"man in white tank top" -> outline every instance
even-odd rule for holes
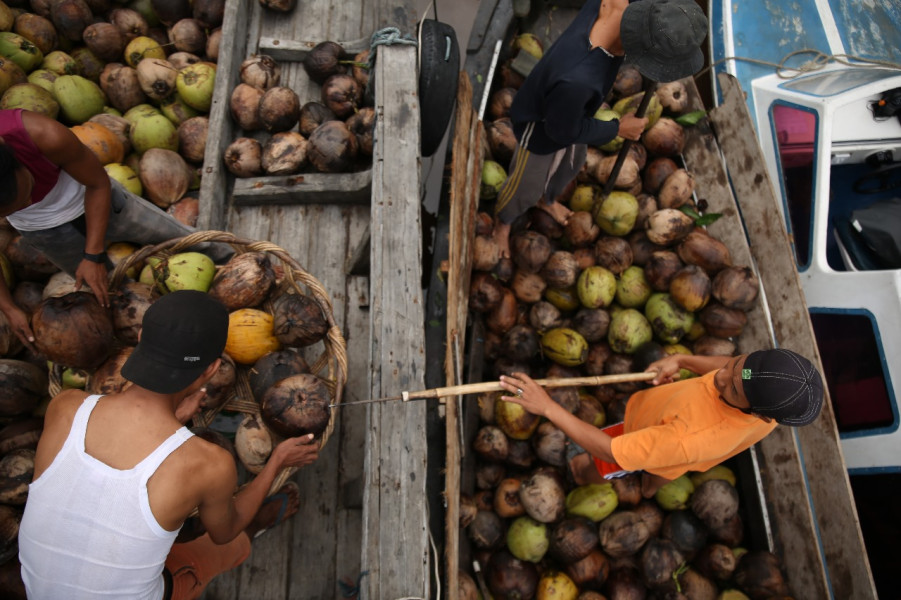
[[[181,290],[159,298],[146,312],[139,342],[121,372],[133,384],[122,392],[106,396],[89,396],[81,390],[65,390],[53,399],[46,412],[44,429],[36,451],[34,476],[18,537],[23,580],[30,600],[129,599],[199,598],[212,576],[239,564],[248,557],[253,534],[298,511],[299,498],[296,483],[284,488],[285,505],[264,502],[274,479],[284,467],[306,467],[318,458],[318,444],[309,436],[288,439],[277,445],[264,469],[238,493],[236,465],[229,451],[193,435],[183,426],[200,408],[206,383],[218,370],[227,335],[228,317],[225,307],[205,293]],[[206,534],[189,543],[173,545],[183,523],[196,508]]]

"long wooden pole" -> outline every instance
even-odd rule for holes
[[[601,197],[606,198],[612,192],[621,169],[632,145],[633,141],[625,138],[618,154],[617,159],[605,184]],[[644,117],[651,100],[654,95],[656,88],[656,82],[646,78],[644,94],[635,113],[635,118],[640,118]]]
[[[405,401],[429,399],[504,390],[498,381],[483,382],[443,387],[411,392],[404,392],[398,396],[385,397],[361,401],[334,404],[330,407],[335,407],[400,400]],[[566,378],[540,379],[534,381],[541,386],[547,388],[606,385],[620,383],[651,381],[657,374],[653,372],[644,372],[640,373],[634,373]]]

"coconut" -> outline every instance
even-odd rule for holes
[[[0,429],[0,455],[5,455],[13,450],[22,449],[35,449],[43,429],[43,419],[38,417],[22,417],[14,420]]]
[[[15,21],[12,30],[17,34],[32,42],[44,54],[48,53],[58,46],[58,34],[52,22],[47,17],[49,15],[40,15],[35,12],[22,12],[15,17]]]
[[[152,149],[161,149],[178,152],[178,134],[176,126],[160,112],[148,112],[134,112],[129,136],[134,150],[140,155]],[[135,110],[136,106],[130,110]]]
[[[170,95],[175,89],[176,77],[179,71],[167,60],[155,58],[147,58],[139,62],[136,68],[139,83],[143,92],[152,99],[158,101]]]
[[[351,68],[352,75],[366,95],[369,87],[370,79],[370,50],[366,49],[355,55],[353,61]]]
[[[500,259],[500,250],[497,243],[492,237],[483,235],[476,235],[473,239],[473,247],[472,254],[473,262],[472,269],[476,271],[491,271],[497,264]]]
[[[42,295],[43,285],[37,282],[31,281],[21,281],[16,284],[12,296],[14,303],[27,314],[30,315],[36,310],[42,299]]]
[[[469,302],[469,308],[475,312],[482,313],[489,312],[499,305],[503,297],[503,285],[489,273],[482,271],[473,272],[470,289]],[[515,287],[513,292],[516,293]]]
[[[651,242],[659,245],[668,246],[680,241],[690,234],[694,229],[694,220],[683,212],[676,209],[661,209],[652,214],[648,220],[648,224],[646,232],[648,238]]]
[[[205,51],[208,60],[214,61],[218,62],[219,50],[222,34],[221,26],[210,32],[207,38],[207,43]]]
[[[117,7],[109,12],[108,17],[109,23],[113,25],[119,30],[126,42],[126,44],[136,37],[141,36],[146,36],[149,28],[147,21],[139,12],[130,8],[122,7]],[[120,52],[119,58],[122,57]]]
[[[60,297],[45,299],[32,317],[32,327],[36,339],[35,346],[50,360],[63,365],[77,368],[92,369],[98,367],[107,357],[111,351],[114,334],[113,325],[108,312],[101,307],[92,293],[74,292]]]
[[[252,393],[257,402],[261,402],[267,390],[276,382],[291,376],[310,372],[309,366],[300,353],[293,349],[286,349],[267,353],[255,362],[249,372],[249,381]]]
[[[555,466],[562,467],[565,463],[565,453],[566,435],[558,428],[549,422],[543,422],[537,428],[531,440],[537,458],[545,463]]]
[[[373,151],[375,123],[376,115],[374,109],[370,107],[362,107],[347,119],[346,123],[349,130],[356,136],[358,143],[360,152],[368,156],[372,155]]]
[[[45,55],[40,65],[40,68],[54,73],[58,76],[63,75],[79,74],[77,64],[71,56],[64,52],[57,50]]]
[[[633,263],[633,254],[628,242],[624,239],[620,237],[607,236],[598,240],[594,248],[595,257],[599,266],[603,267],[613,274],[618,275],[622,274]]]
[[[627,235],[634,227],[638,214],[638,204],[636,198],[630,193],[619,191],[613,191],[603,201],[596,204],[593,215],[596,222],[601,229],[609,235],[620,236]]]
[[[515,265],[508,255],[507,257],[501,257],[495,266],[492,270],[492,275],[502,282],[508,283],[512,280],[515,270]]]
[[[295,131],[285,131],[274,134],[267,140],[262,149],[261,163],[265,172],[270,175],[285,175],[299,172],[306,162],[307,156],[308,141],[299,133]]]
[[[74,277],[63,271],[59,271],[48,279],[46,284],[42,292],[42,299],[53,297],[60,297],[72,292],[78,291]],[[79,291],[88,291],[85,288]]]
[[[637,473],[628,473],[628,474],[611,479],[614,490],[618,497],[620,506],[636,506],[642,501],[641,482],[641,475]]]
[[[778,558],[770,552],[764,551],[753,551],[745,554],[741,557],[735,570],[733,579],[736,585],[753,599],[769,598],[790,595],[782,573]]]
[[[596,523],[605,519],[617,508],[618,500],[611,484],[606,482],[598,484],[589,484],[575,487],[567,494],[565,502],[566,512],[568,516],[584,517]]]
[[[665,247],[651,242],[645,230],[635,230],[626,238],[629,243],[633,258],[632,263],[641,266],[645,266],[648,260],[653,253],[665,249]],[[649,219],[646,225],[649,225]]]
[[[205,116],[196,116],[183,121],[178,127],[177,131],[178,133],[180,153],[185,160],[198,164],[203,163],[206,149],[206,142],[209,129],[209,118]]]
[[[591,520],[581,517],[569,517],[561,521],[554,526],[549,536],[549,546],[548,551],[551,557],[563,564],[568,565],[584,558],[598,547],[598,539],[597,528]]]
[[[561,313],[555,306],[545,301],[539,301],[532,305],[529,312],[529,322],[533,329],[541,333],[545,332],[561,325]]]
[[[582,271],[577,282],[577,292],[580,303],[587,308],[602,308],[608,306],[613,302],[616,292],[616,278],[610,271],[601,266],[593,266]]]
[[[319,304],[309,296],[297,293],[287,293],[280,296],[273,305],[273,333],[280,343],[286,346],[300,347],[312,345],[324,338],[330,327]]]
[[[690,99],[684,83],[680,80],[658,84],[656,88],[655,93],[664,109],[672,114],[680,114],[688,108]]]
[[[326,106],[319,102],[308,102],[300,108],[299,123],[299,132],[303,135],[308,138],[318,126],[327,121],[332,120],[337,120],[337,116]]]
[[[168,32],[169,39],[177,51],[201,54],[205,51],[206,43],[206,33],[204,27],[198,20],[191,18],[185,18],[174,23]]]
[[[517,270],[514,274],[510,286],[519,301],[530,304],[540,301],[547,286],[543,279],[537,274],[525,272],[521,270]],[[497,286],[501,287],[500,282],[495,279],[491,274],[486,274],[487,277],[495,281]],[[470,306],[472,309],[472,294],[470,297]],[[480,278],[479,285],[484,285]]]
[[[519,490],[521,483],[520,478],[503,478],[498,484],[495,491],[493,500],[495,512],[500,516],[506,518],[514,518],[524,515],[525,511],[520,502],[519,497]]]
[[[576,283],[576,279],[579,274],[578,266],[572,253],[564,250],[559,250],[551,254],[543,266],[540,273],[550,287],[561,288],[569,287]]]
[[[712,276],[731,265],[731,257],[728,249],[725,244],[700,229],[694,229],[682,240],[677,249],[680,258],[687,264],[697,265]]]
[[[261,404],[261,414],[264,421],[273,431],[285,437],[293,437],[311,434],[318,438],[325,430],[330,420],[330,404],[331,395],[325,382],[317,376],[310,374],[300,374],[290,376],[275,383],[264,394]]]
[[[630,354],[643,344],[652,339],[652,326],[646,317],[636,309],[628,308],[617,312],[612,318],[608,330],[608,342],[613,352]]]
[[[362,100],[362,91],[359,85],[351,75],[345,74],[336,74],[331,76],[322,84],[321,95],[322,103],[328,107],[338,118],[345,119],[356,111]]]
[[[701,521],[711,529],[715,529],[723,526],[737,514],[739,503],[739,497],[735,487],[728,482],[721,479],[712,479],[702,482],[695,490],[691,497],[690,508]]]
[[[641,182],[640,173],[640,168],[637,161],[631,155],[627,155],[623,162],[614,184],[614,187],[621,190],[629,190]],[[604,156],[597,165],[596,169],[592,174],[599,183],[606,184],[611,175],[618,158],[616,155]]]
[[[229,171],[237,177],[252,177],[260,175],[263,173],[261,161],[262,149],[260,142],[252,138],[246,137],[239,137],[227,147],[224,156],[224,161]]]
[[[583,392],[579,394],[579,406],[575,414],[579,419],[588,423],[595,427],[603,427],[606,423],[606,415],[604,407],[600,400],[596,397],[587,393]]]
[[[657,194],[658,204],[660,208],[678,208],[690,202],[695,188],[693,175],[684,169],[677,169],[668,176],[661,186]]]
[[[243,61],[240,67],[240,78],[242,83],[255,87],[263,91],[279,85],[280,79],[281,69],[278,62],[268,55],[255,54]]]
[[[61,75],[54,82],[54,96],[59,104],[62,117],[68,122],[74,124],[82,123],[91,117],[103,111],[106,99],[102,90],[95,82],[78,75]]]
[[[275,275],[268,257],[264,252],[247,252],[235,255],[226,264],[218,268],[208,293],[223,304],[230,312],[241,308],[258,306],[267,297],[275,279]]]
[[[165,209],[185,195],[191,183],[192,173],[187,164],[180,154],[171,150],[160,148],[149,148],[143,154],[140,159],[138,174],[148,199],[161,208]]]
[[[81,75],[93,82],[98,83],[100,74],[106,63],[94,54],[90,49],[85,46],[81,46],[71,50],[70,54],[78,65],[78,70]]]
[[[325,41],[317,44],[303,59],[303,67],[310,78],[315,82],[321,85],[332,75],[346,73],[346,67],[340,62],[346,58],[346,52],[340,44],[330,41]]]
[[[541,471],[537,471],[523,481],[520,490],[520,500],[527,514],[535,520],[541,523],[550,523],[558,520],[564,516],[566,510],[565,501],[565,493],[560,481],[557,477]]]
[[[258,110],[260,122],[265,129],[271,133],[287,131],[297,125],[300,113],[300,103],[298,95],[291,88],[283,86],[273,86],[261,96]]]
[[[610,321],[610,316],[608,312],[602,309],[581,308],[575,315],[572,322],[573,327],[587,342],[592,343],[600,341],[606,337]]]
[[[626,308],[636,308],[644,306],[652,292],[652,288],[645,278],[644,271],[641,267],[635,265],[627,268],[621,275],[617,283],[616,296],[616,300],[619,306]]]
[[[128,357],[133,353],[134,347],[127,346],[120,349],[113,354],[96,369],[92,374],[88,382],[87,389],[88,393],[106,395],[119,393],[130,386],[130,382],[121,375],[121,370]]]
[[[8,319],[4,313],[0,318],[0,356],[9,356],[17,354],[22,349],[23,345],[19,339],[13,331]]]
[[[177,221],[190,227],[196,227],[199,216],[199,198],[196,196],[186,195],[168,207],[165,211],[174,217]]]
[[[34,449],[19,449],[11,452],[0,459],[0,504],[21,506],[25,504],[28,494],[28,485],[32,478],[34,470]]]
[[[574,247],[586,247],[595,242],[600,234],[600,228],[596,225],[590,212],[584,211],[575,211],[564,228],[564,235]]]
[[[236,86],[232,92],[229,105],[232,117],[241,128],[246,131],[251,131],[259,129],[263,127],[259,117],[259,105],[264,93],[262,89],[245,83],[241,83]]]
[[[43,59],[43,52],[34,44],[29,40],[15,33],[3,30],[0,34],[0,54],[15,63],[26,73],[30,72],[39,66]]]
[[[642,550],[640,559],[642,573],[649,587],[654,588],[659,588],[668,584],[672,583],[673,575],[684,561],[683,555],[671,540],[651,537]]]
[[[48,92],[52,95],[53,91],[53,83],[59,75],[47,69],[34,69],[29,73],[24,81],[18,83],[31,83],[40,87]],[[0,95],[15,84],[11,81],[4,84],[0,85]]]
[[[176,125],[179,125],[188,119],[200,116],[200,112],[189,106],[177,93],[173,93],[159,101],[159,105],[161,113]]]
[[[506,473],[506,466],[502,463],[485,462],[477,466],[475,478],[476,487],[481,490],[492,490],[491,503],[489,509],[493,509],[495,490],[505,477]],[[509,451],[509,440],[507,448]]]
[[[492,121],[485,125],[485,131],[490,151],[491,158],[506,168],[509,164],[517,144],[517,140],[513,131],[512,121],[507,117]]]
[[[202,61],[201,56],[187,52],[174,52],[166,58],[176,69],[180,70],[189,65]]]
[[[737,565],[737,560],[731,548],[723,544],[715,543],[706,546],[697,554],[693,562],[693,566],[704,576],[711,579],[725,582],[731,578]]]
[[[127,282],[122,285],[114,292],[110,294],[110,301],[115,337],[127,345],[136,345],[138,341],[138,335],[140,331],[144,314],[153,301],[153,290],[149,284],[137,282]]]
[[[518,269],[530,273],[539,273],[551,254],[550,243],[546,235],[533,231],[525,231],[513,235],[511,241],[511,256]]]
[[[238,426],[235,432],[235,451],[241,463],[250,473],[257,474],[263,469],[273,449],[274,445],[270,432],[259,415],[247,414]]]
[[[21,109],[39,113],[52,119],[56,119],[60,108],[58,103],[50,92],[39,86],[31,83],[20,83],[10,86],[0,99],[0,109],[6,110]]]
[[[114,133],[123,145],[124,152],[127,154],[131,151],[131,144],[129,136],[130,123],[122,117],[116,115],[105,113],[101,113],[90,118],[88,122],[93,122],[102,125]]]
[[[486,320],[486,324],[490,330],[502,335],[511,330],[517,323],[519,316],[518,305],[515,296],[511,290],[507,288],[502,288],[502,298],[495,308],[490,311]],[[507,341],[503,342],[506,346]]]
[[[516,93],[516,89],[509,87],[505,87],[499,89],[492,94],[488,107],[488,111],[489,115],[492,120],[507,117],[509,117],[509,110]]]
[[[720,338],[714,336],[704,335],[692,343],[692,350],[694,354],[706,356],[734,356],[736,351],[736,347],[734,343],[729,340]]]
[[[0,416],[6,417],[26,414],[31,412],[46,393],[47,379],[46,370],[24,361],[11,359],[0,359]]]
[[[558,364],[566,366],[576,366],[584,363],[587,357],[588,343],[576,330],[562,327],[548,330],[541,338],[541,347],[545,356]]]
[[[100,78],[101,87],[105,92],[111,105],[119,111],[125,112],[134,107],[149,102],[141,87],[136,69],[116,63],[111,63],[105,66]]]
[[[505,550],[501,550],[492,554],[488,561],[486,583],[493,597],[498,598],[532,598],[536,597],[539,579],[538,571],[535,564],[527,561],[521,561]]]
[[[649,162],[643,173],[643,190],[652,195],[657,194],[667,178],[679,169],[677,163],[669,157],[657,157]]]
[[[206,393],[202,405],[205,410],[215,410],[222,406],[231,397],[237,381],[237,375],[235,363],[227,354],[222,354],[220,364],[216,372],[213,376],[205,385]]]
[[[502,350],[506,356],[514,360],[529,362],[537,356],[541,348],[541,341],[537,332],[528,325],[522,324],[513,326],[504,334],[502,342]]]
[[[726,338],[735,337],[741,334],[748,320],[746,313],[740,310],[730,308],[718,303],[710,303],[699,313],[698,317],[706,332],[711,335],[722,338]]]
[[[96,55],[101,59],[108,62],[120,60],[124,50],[128,41],[122,31],[114,24],[107,22],[98,22],[87,26],[83,33],[83,39],[87,47]]]
[[[496,401],[494,413],[497,426],[512,440],[526,440],[530,438],[537,428],[541,420],[539,416],[530,413],[518,404],[503,400],[498,397]]]
[[[506,536],[507,547],[512,555],[520,560],[536,563],[542,559],[548,547],[547,526],[543,523],[524,515],[515,518],[508,528]]]
[[[691,312],[698,311],[706,305],[710,298],[712,285],[709,277],[705,271],[693,264],[689,264],[678,271],[671,280],[669,290],[670,295],[676,303],[687,311]]]
[[[308,159],[317,171],[329,173],[348,171],[352,166],[359,149],[356,137],[342,121],[331,120],[322,123],[312,133],[309,138]]]
[[[653,252],[644,266],[644,271],[646,279],[653,289],[658,292],[668,292],[673,278],[683,268],[683,264],[676,253],[668,250],[659,251]]]
[[[177,72],[176,88],[180,97],[191,107],[204,113],[208,113],[211,107],[216,75],[216,65],[206,62],[199,62],[185,67]]]
[[[494,512],[490,510],[479,510],[473,520],[468,527],[468,534],[470,539],[476,548],[485,549],[493,549],[499,547],[503,542],[505,538],[505,525],[503,520]]]
[[[690,511],[686,510],[675,510],[668,514],[665,519],[661,531],[661,537],[672,540],[678,549],[687,557],[690,561],[698,551],[706,545],[708,532],[707,528],[701,520]]]
[[[160,261],[152,267],[155,281],[164,286],[169,291],[175,291],[185,289],[208,292],[216,272],[216,268],[212,260],[207,255],[197,252],[180,252]]]
[[[650,533],[644,520],[635,512],[630,510],[615,512],[600,523],[599,530],[599,543],[606,554],[614,558],[629,556],[636,554],[650,537]]]
[[[723,269],[714,277],[712,288],[713,297],[726,307],[746,311],[753,308],[759,293],[759,280],[751,268],[744,266],[731,266]]]
[[[685,142],[684,129],[672,119],[666,117],[662,117],[642,135],[642,143],[651,155],[656,156],[674,157],[682,153]]]
[[[585,368],[588,374],[593,376],[604,374],[604,364],[612,353],[612,351],[606,341],[602,340],[598,343],[592,344],[589,349],[588,357],[585,364]],[[597,388],[600,389],[607,389],[605,388]]]

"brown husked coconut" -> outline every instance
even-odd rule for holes
[[[151,285],[139,282],[127,282],[118,289],[110,293],[110,303],[115,336],[125,344],[133,346],[138,343],[138,338],[145,312],[154,301],[153,289]]]
[[[486,323],[489,329],[499,334],[503,334],[507,332],[516,325],[519,317],[518,306],[515,295],[509,288],[503,288],[503,295],[499,304],[488,313],[488,317]]]
[[[262,129],[263,126],[259,116],[259,106],[264,93],[263,89],[244,83],[239,83],[231,93],[229,106],[232,117],[241,129],[245,131],[252,131]]]
[[[759,293],[759,281],[753,270],[746,266],[732,266],[722,270],[714,277],[712,294],[717,300],[727,307],[746,311],[753,308]]]
[[[617,189],[623,189],[627,190],[631,188],[641,181],[640,174],[640,169],[637,161],[631,156],[627,155],[617,176],[614,186]],[[604,156],[599,163],[596,170],[593,174],[596,180],[604,185],[610,177],[614,166],[617,161],[617,155]]]
[[[531,440],[536,454],[537,458],[543,462],[553,466],[562,467],[565,463],[566,436],[564,432],[550,422],[545,422],[540,424]]]
[[[494,508],[493,499],[495,489],[503,479],[506,473],[506,467],[504,463],[483,462],[476,468],[475,480],[476,488],[480,490],[492,490],[490,510]],[[509,452],[509,445],[512,440],[505,438],[504,446]]]
[[[332,41],[324,41],[319,43],[304,57],[303,66],[309,77],[315,82],[321,85],[329,77],[337,73],[343,73],[347,71],[346,66],[340,62],[347,58],[347,53],[341,45]]]
[[[307,161],[307,150],[309,143],[301,134],[295,131],[286,131],[274,134],[264,144],[262,150],[261,163],[264,171],[269,175],[285,175],[298,173]]]
[[[599,528],[599,539],[601,547],[608,556],[615,558],[635,555],[650,538],[650,533],[645,523],[639,515],[630,510],[615,512],[601,522]]]
[[[705,356],[735,356],[736,346],[732,341],[709,335],[705,335],[692,342],[692,350],[693,354]]]
[[[652,537],[643,548],[640,557],[641,571],[649,587],[656,588],[672,583],[673,575],[684,561],[684,557],[672,541],[665,539]]]
[[[702,549],[695,558],[693,564],[702,575],[711,579],[718,581],[726,581],[731,578],[737,565],[737,560],[730,547],[719,543],[713,543]]]
[[[670,284],[673,278],[684,266],[681,260],[676,253],[668,250],[661,250],[652,253],[644,266],[644,270],[645,278],[654,290],[658,292],[666,292],[670,289]]]
[[[366,49],[355,55],[354,58],[351,72],[364,94],[366,94],[366,90],[369,85],[370,77],[370,68],[369,64],[370,50]]]
[[[680,80],[670,82],[662,83],[657,86],[655,92],[663,108],[672,114],[678,115],[685,111],[689,104],[689,96],[684,83]]]
[[[512,122],[509,116],[489,122],[485,126],[485,131],[490,151],[491,157],[497,162],[506,168],[509,164],[516,146],[517,142],[513,131]]]
[[[488,107],[488,113],[491,120],[507,117],[509,117],[509,111],[516,93],[516,89],[508,87],[498,89],[492,95]]]
[[[478,313],[486,313],[491,311],[502,301],[504,287],[502,283],[492,276],[492,274],[484,271],[477,271],[473,273],[470,288],[469,300],[468,304],[470,309]]]
[[[658,204],[660,208],[678,208],[690,202],[695,188],[694,176],[685,169],[677,169],[665,179],[657,194]]]
[[[204,53],[206,45],[206,34],[204,26],[197,20],[192,18],[186,18],[178,21],[169,28],[168,34],[170,42],[172,43],[177,51],[186,52],[194,54],[200,54]]]
[[[643,190],[648,193],[654,195],[658,193],[662,185],[670,175],[679,169],[677,163],[669,157],[658,157],[651,160],[643,171]]]
[[[362,91],[359,85],[351,75],[345,74],[336,74],[331,76],[323,83],[321,91],[321,100],[339,119],[345,119],[354,113],[361,104],[362,100]]]
[[[319,437],[325,430],[328,425],[331,414],[330,404],[331,395],[325,382],[317,376],[310,374],[300,374],[288,377],[273,384],[264,395],[261,405],[261,414],[265,423],[275,432],[285,437],[294,437],[309,434]]]
[[[626,237],[632,251],[633,260],[633,264],[644,267],[647,261],[653,252],[666,249],[665,247],[655,243],[649,239],[645,230],[639,230],[635,229]],[[649,219],[647,225],[649,225]]]
[[[565,572],[572,582],[580,589],[600,589],[604,584],[609,574],[609,569],[610,561],[599,548],[594,548],[583,558],[566,566]]]
[[[100,113],[90,118],[88,122],[94,122],[102,125],[114,133],[119,140],[123,144],[123,148],[126,155],[131,152],[131,143],[129,135],[130,123],[122,117],[116,115],[105,113]]]
[[[657,156],[673,157],[682,153],[684,147],[685,141],[684,131],[681,125],[669,118],[665,117],[661,117],[657,122],[644,133],[641,140],[650,155]]]
[[[126,43],[139,36],[146,36],[149,28],[146,20],[143,15],[135,10],[123,7],[119,7],[112,9],[108,15],[109,22],[118,28],[126,41]]]
[[[480,428],[477,433],[473,443],[473,448],[478,455],[484,460],[490,462],[497,462],[505,460],[509,451],[509,439],[500,428],[494,425],[487,425]]]
[[[49,6],[46,6],[46,11],[39,11],[33,8],[39,4],[34,1],[31,5],[33,12],[22,12],[16,16],[13,28],[14,32],[32,42],[45,55],[58,47],[59,37],[54,25],[49,19]]]
[[[643,78],[637,67],[631,64],[626,64],[621,66],[617,73],[613,88],[616,97],[621,98],[629,97],[641,92],[643,87]]]
[[[371,156],[373,152],[374,136],[374,132],[376,117],[374,109],[370,107],[362,107],[347,119],[346,123],[349,130],[356,136],[359,146],[359,150],[363,155]]]
[[[638,193],[636,197],[639,207],[639,211],[633,230],[642,230],[646,229],[650,216],[659,209],[659,206],[657,200],[654,196],[644,193]]]
[[[211,61],[218,61],[219,50],[222,37],[222,32],[221,27],[211,31],[207,38],[207,43],[205,51],[207,59]]]
[[[311,101],[304,104],[301,108],[298,129],[301,134],[308,138],[318,126],[326,121],[333,120],[337,120],[337,116],[326,106],[320,102]]]
[[[14,420],[0,429],[0,455],[4,455],[13,450],[20,449],[35,449],[43,429],[43,418],[39,417],[21,417]]]
[[[560,310],[552,304],[546,301],[541,300],[533,303],[529,311],[529,323],[538,333],[543,333],[551,329],[561,326],[562,319]]]
[[[693,513],[706,525],[712,529],[721,527],[731,520],[738,511],[739,505],[739,495],[734,486],[727,481],[720,479],[712,479],[704,482],[693,491],[690,500],[690,507]]]
[[[86,390],[90,393],[106,395],[120,393],[132,384],[122,376],[121,369],[128,358],[135,349],[131,346],[127,346],[122,348],[114,354],[97,368],[90,376]]]
[[[301,105],[297,93],[289,87],[283,86],[273,86],[265,92],[260,99],[259,108],[259,119],[264,128],[271,133],[290,130],[298,123]]]
[[[610,321],[610,315],[606,310],[599,308],[589,308],[581,307],[573,317],[572,326],[587,342],[591,343],[600,342],[606,338]]]
[[[130,66],[124,65],[112,66],[111,63],[104,67],[100,80],[101,86],[106,94],[110,104],[119,111],[123,113],[136,106],[150,101],[142,89],[137,70]]]
[[[563,517],[566,511],[565,502],[565,492],[559,478],[542,471],[536,471],[531,476],[524,480],[520,489],[520,500],[527,514],[534,519],[542,523],[552,523]]]
[[[574,285],[580,272],[576,260],[571,252],[563,250],[559,250],[552,253],[542,267],[540,273],[550,287],[563,289]]]
[[[166,60],[151,57],[142,59],[136,66],[138,81],[144,93],[153,100],[159,101],[170,96],[176,88],[176,78],[178,71],[173,65]]]
[[[747,314],[743,311],[726,307],[718,302],[711,302],[705,308],[700,311],[698,317],[707,334],[722,338],[730,338],[740,335],[748,321]]]
[[[177,221],[190,227],[196,227],[199,216],[199,198],[195,195],[186,195],[168,207],[165,211],[173,216]]]
[[[690,263],[678,271],[671,280],[669,290],[670,295],[677,304],[689,312],[694,312],[704,307],[710,299],[712,284],[710,278],[704,270]]]
[[[235,450],[241,463],[250,473],[257,474],[263,469],[274,447],[271,433],[259,415],[248,414],[239,425],[235,433]]]
[[[567,565],[578,561],[585,557],[598,547],[598,538],[597,527],[591,520],[581,517],[570,517],[562,520],[553,526],[548,537],[549,546],[548,551],[549,555],[562,564]]]
[[[192,15],[204,28],[213,29],[221,26],[223,22],[226,4],[225,0],[193,0],[192,5]]]
[[[677,243],[686,237],[695,229],[694,220],[683,212],[676,209],[660,209],[651,215],[648,220],[648,225],[645,233],[652,243],[664,246],[668,246]]]
[[[468,536],[476,548],[483,549],[495,549],[503,543],[505,532],[505,525],[502,518],[489,508],[488,510],[479,510],[467,529]],[[489,574],[496,572],[496,569],[490,567]],[[513,560],[509,553],[503,552]],[[529,563],[523,563],[530,565],[534,570],[534,566]]]
[[[53,297],[59,297],[77,291],[90,291],[85,286],[80,290],[76,289],[76,283],[75,278],[63,271],[51,275],[43,289],[42,294],[42,299]]]
[[[594,246],[594,252],[597,265],[604,267],[612,273],[617,276],[621,274],[633,264],[633,253],[631,247],[627,241],[621,237],[613,236],[606,236],[599,239]]]
[[[228,401],[231,396],[236,384],[237,378],[237,373],[234,361],[224,352],[221,356],[221,362],[216,372],[213,376],[205,385],[206,393],[202,403],[203,408],[207,410],[217,409]]]
[[[331,120],[322,123],[309,135],[308,159],[317,171],[328,173],[342,172],[350,170],[353,165],[359,151],[359,144],[356,136],[351,132],[343,121]]]
[[[255,54],[243,61],[240,67],[240,76],[241,82],[260,89],[264,91],[280,84],[281,67],[278,62],[270,56],[262,54]]]
[[[475,235],[473,241],[473,247],[472,254],[473,262],[472,269],[475,271],[491,271],[496,266],[500,259],[500,250],[495,240],[489,235]]]
[[[80,42],[84,31],[93,21],[93,15],[89,6],[84,0],[59,0],[50,4],[50,18],[61,37],[74,42]]]
[[[240,137],[230,144],[227,148],[224,155],[224,161],[229,171],[237,177],[252,177],[261,175],[263,172],[261,163],[262,149],[260,142],[255,139],[246,137]]]
[[[112,61],[121,60],[127,41],[121,31],[116,26],[111,23],[105,22],[97,22],[86,27],[83,33],[83,40],[86,46],[96,55],[101,59],[108,62]]]
[[[9,356],[16,355],[22,349],[23,344],[15,333],[5,313],[0,313],[0,356]]]
[[[74,292],[60,297],[46,298],[32,317],[32,328],[36,339],[35,344],[38,350],[50,360],[63,366],[86,369],[94,369],[104,362],[113,349],[114,333],[113,324],[108,311],[101,307],[92,293]]]
[[[169,55],[167,59],[178,71],[185,67],[203,61],[198,55],[187,52],[183,52],[179,51]]]
[[[21,506],[25,504],[28,496],[28,486],[33,476],[35,451],[31,449],[18,449],[6,454],[0,461],[0,503],[7,505]]]
[[[260,4],[264,7],[268,9],[284,13],[292,11],[296,5],[296,0],[260,0]]]
[[[534,231],[525,231],[513,235],[510,241],[511,251],[511,257],[519,270],[529,273],[539,273],[551,254],[551,246],[547,236]]]
[[[743,555],[739,560],[733,575],[735,584],[751,598],[755,600],[776,597],[788,596],[790,592],[784,578],[779,559],[773,554],[767,551],[752,551]]]
[[[683,262],[699,266],[711,276],[731,265],[731,255],[724,243],[711,236],[699,228],[694,228],[681,242],[677,248],[678,253]]]
[[[501,480],[495,489],[494,498],[494,509],[497,514],[504,518],[513,518],[525,514],[525,510],[521,504],[519,497],[519,490],[522,482],[520,478],[514,477],[510,477]]]
[[[267,390],[276,382],[289,376],[311,372],[309,366],[303,357],[297,350],[289,348],[268,353],[256,361],[249,372],[249,381],[252,393],[257,402],[261,402]]]
[[[257,306],[265,300],[275,280],[275,275],[268,256],[265,252],[247,252],[234,255],[228,262],[217,269],[210,288],[208,294],[219,301],[231,312],[241,308],[252,308]]]
[[[189,188],[194,175],[181,155],[171,150],[160,148],[150,148],[144,152],[140,159],[138,172],[146,197],[159,207],[165,209],[183,197]]]
[[[312,297],[298,293],[287,293],[280,296],[276,301],[273,308],[273,331],[275,336],[283,346],[302,347],[314,344],[325,337],[329,329],[329,324],[319,304]]]
[[[7,556],[15,556],[19,525],[22,515],[22,508],[0,504],[0,555]],[[25,596],[24,586],[21,581],[20,566],[18,560],[7,560],[1,568],[5,569],[7,565],[11,565],[15,567],[15,572],[11,578],[8,574],[4,579],[8,581],[13,578],[16,587],[21,591],[21,596],[12,596],[12,598],[24,600]]]
[[[597,240],[600,234],[600,230],[589,211],[576,211],[570,218],[568,223],[564,227],[564,235],[575,248],[588,247]]]
[[[179,124],[177,129],[179,141],[179,153],[188,161],[192,163],[199,164],[203,164],[206,148],[206,144],[209,128],[209,118],[201,115],[200,116],[192,117]]]
[[[616,477],[610,481],[619,500],[619,506],[636,506],[642,501],[641,484],[641,475],[637,473],[630,473],[621,477]]]

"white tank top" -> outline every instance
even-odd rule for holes
[[[85,452],[85,435],[88,419],[100,396],[87,397],[76,413],[69,435],[60,451],[51,464],[31,485],[19,533],[19,555],[22,566],[22,577],[30,600],[79,600],[84,599],[161,600],[164,589],[162,569],[178,531],[167,531],[160,526],[151,512],[146,483],[165,458],[193,435],[183,426],[132,469],[120,470],[110,467]]]
[[[85,186],[74,179],[67,172],[60,170],[58,179],[56,184],[41,201],[28,206],[7,216],[7,221],[19,231],[35,231],[49,229],[69,222],[83,214],[84,210],[84,194]]]

